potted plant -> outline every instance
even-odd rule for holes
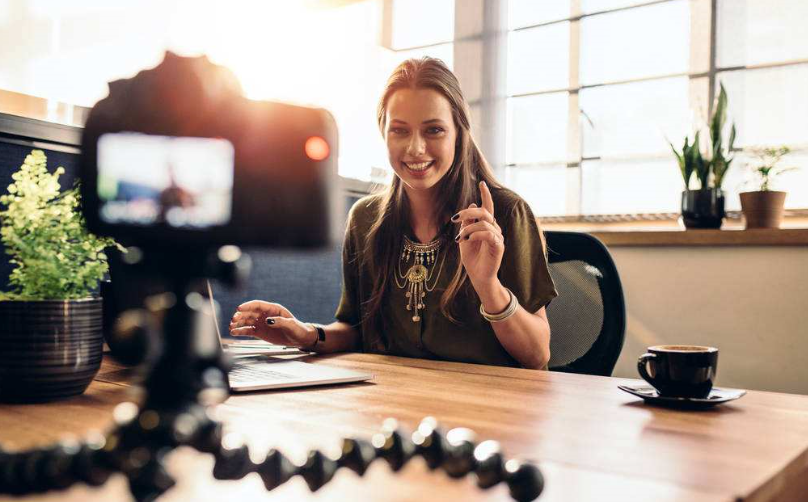
[[[706,145],[701,143],[700,131],[696,133],[692,145],[686,137],[681,153],[671,144],[672,149],[677,159],[685,186],[681,200],[682,220],[687,229],[720,228],[725,215],[724,204],[725,197],[721,187],[725,176],[733,159],[731,155],[736,137],[736,130],[734,122],[729,131],[728,140],[724,142],[726,120],[727,94],[722,83],[709,124],[709,137]],[[698,181],[698,189],[691,189],[691,180],[694,176]]]
[[[102,354],[102,300],[92,295],[107,271],[105,247],[116,244],[111,239],[96,237],[87,231],[80,210],[80,196],[77,187],[61,192],[58,177],[65,172],[60,166],[52,174],[47,170],[45,153],[34,149],[16,173],[6,195],[0,196],[0,235],[13,269],[9,276],[9,291],[0,293],[0,379],[0,401],[43,401],[82,393],[92,380],[100,366]]]
[[[797,169],[793,167],[783,167],[777,164],[791,151],[786,145],[779,147],[760,147],[752,149],[752,154],[757,160],[752,168],[758,190],[739,193],[742,210],[746,223],[746,228],[779,228],[782,220],[786,192],[771,190],[771,186],[774,179],[786,172]]]

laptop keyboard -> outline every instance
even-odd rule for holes
[[[231,381],[244,383],[245,382],[262,381],[287,380],[295,376],[272,370],[265,365],[247,364],[236,362],[233,367],[229,372],[229,377]]]

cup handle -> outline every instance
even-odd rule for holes
[[[638,358],[637,367],[638,371],[640,375],[645,381],[654,386],[654,379],[648,374],[647,369],[647,363],[652,360],[656,360],[656,355],[652,353],[645,353]]]

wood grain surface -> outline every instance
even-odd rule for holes
[[[435,416],[446,429],[461,426],[476,430],[479,440],[498,439],[507,457],[535,460],[546,477],[546,489],[538,501],[637,500],[669,501],[805,500],[808,485],[808,396],[751,391],[740,400],[701,411],[683,411],[653,407],[617,389],[617,384],[638,382],[630,380],[362,354],[304,357],[307,361],[367,371],[376,375],[372,382],[293,390],[264,391],[232,396],[217,409],[229,432],[242,435],[258,456],[274,446],[299,463],[310,448],[333,449],[344,435],[370,439],[385,418],[395,417],[406,430],[413,430],[424,416]],[[361,481],[353,472],[340,471],[332,482],[313,495],[299,478],[267,493],[256,474],[239,481],[216,481],[211,478],[212,457],[182,448],[170,456],[170,471],[178,477],[178,485],[160,500],[355,500],[359,501],[510,500],[504,484],[485,491],[477,489],[472,478],[452,480],[440,472],[430,472],[419,458],[394,475],[382,460],[374,463]],[[96,380],[84,395],[61,402],[35,405],[5,405],[0,408],[0,442],[10,451],[44,445],[70,434],[80,436],[90,429],[108,429],[115,404],[137,398],[131,371],[106,360]],[[24,500],[132,500],[120,474],[100,489],[81,487]]]
[[[631,231],[609,230],[596,230],[591,233],[608,246],[757,246],[808,246],[808,229],[802,228],[783,229],[715,230],[639,230]]]

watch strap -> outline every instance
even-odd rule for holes
[[[314,327],[317,332],[317,337],[314,342],[309,348],[310,350],[315,348],[320,342],[325,342],[326,336],[324,328],[320,325],[312,323],[309,324]]]

